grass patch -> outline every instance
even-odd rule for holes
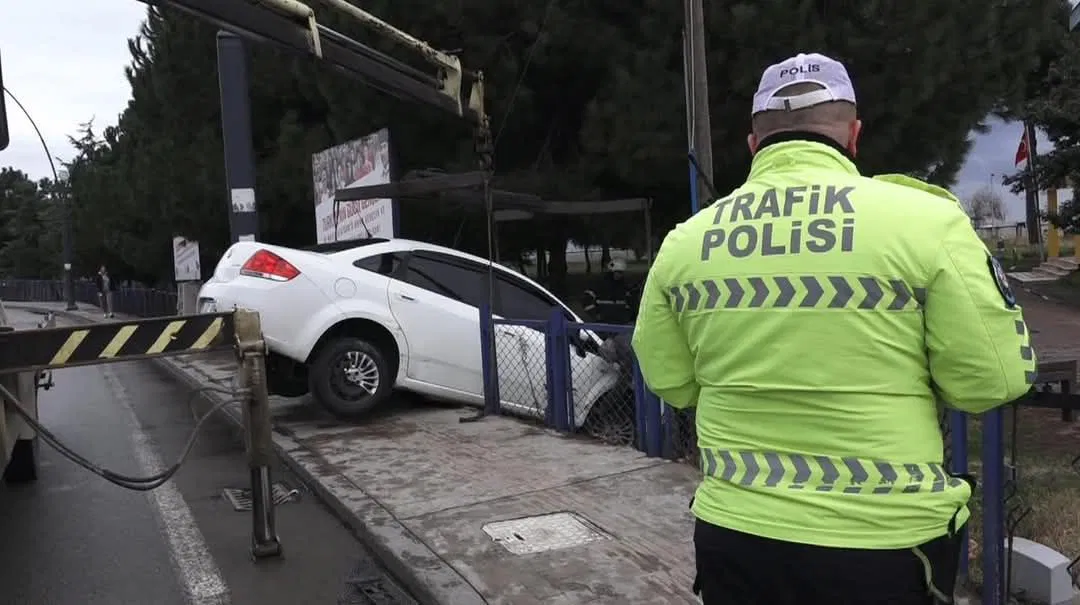
[[[1021,408],[1016,416],[1016,445],[1017,491],[1007,506],[1030,510],[1016,529],[1015,535],[1041,543],[1060,552],[1070,558],[1080,555],[1080,474],[1070,464],[1080,453],[1080,422],[1064,422],[1059,411]],[[979,488],[969,504],[973,515],[970,523],[969,576],[972,587],[981,586],[982,492]],[[981,479],[981,421],[973,417],[969,422],[969,467]],[[1005,410],[1006,463],[1010,462],[1013,416],[1011,410]]]

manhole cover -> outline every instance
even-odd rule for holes
[[[579,546],[611,538],[592,523],[577,514],[569,512],[556,513],[490,523],[483,526],[483,530],[497,543],[513,554],[522,555],[549,551]]]
[[[380,567],[376,564],[373,558],[365,554],[359,558],[355,566],[347,578],[344,590],[338,600],[338,605],[417,605],[417,601],[405,591]]]
[[[224,497],[233,507],[238,512],[248,512],[252,510],[252,490],[249,488],[224,488],[223,493]],[[292,488],[287,484],[283,482],[274,482],[272,485],[272,495],[275,505],[282,505],[293,501],[299,499],[300,494],[298,490]]]
[[[339,601],[339,605],[416,605],[417,602],[408,596],[395,584],[389,580],[379,579],[373,579],[360,582],[349,582],[346,587],[345,593]]]

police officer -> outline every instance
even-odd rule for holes
[[[977,236],[957,199],[942,189],[903,176],[863,177],[855,162],[860,130],[854,90],[844,65],[819,54],[801,54],[765,69],[754,97],[749,147],[754,160],[746,183],[669,232],[647,278],[632,343],[650,389],[676,408],[695,408],[703,478],[691,507],[696,520],[697,592],[706,604],[760,605],[921,605],[951,602],[958,562],[959,534],[968,516],[971,481],[946,472],[936,402],[976,414],[1017,398],[1029,390],[1036,366],[1023,317],[1001,268]]]
[[[626,262],[622,259],[612,259],[605,265],[601,283],[596,290],[586,290],[584,294],[584,310],[597,321],[607,323],[620,324],[632,321],[630,291],[625,280]]]

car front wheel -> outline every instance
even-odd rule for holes
[[[336,416],[343,419],[355,419],[365,416],[388,397],[392,389],[393,378],[388,370],[390,366],[383,352],[376,346],[362,339],[353,337],[341,337],[334,339],[323,346],[314,360],[309,371],[310,387],[318,402]]]

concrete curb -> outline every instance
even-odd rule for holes
[[[310,450],[275,426],[273,436],[275,452],[288,469],[296,474],[373,553],[422,605],[487,605],[488,601],[456,570],[425,544],[381,503]],[[156,358],[151,360],[176,380],[193,390],[206,386],[205,382],[181,367],[172,358]],[[6,307],[41,313],[54,313],[81,324],[91,324],[95,321],[67,311],[36,307],[31,303],[8,303]],[[244,433],[242,420],[236,406],[224,406],[223,411],[235,433],[242,439]],[[201,395],[214,406],[226,399],[222,394],[211,391]],[[289,536],[284,536],[283,545],[287,552]]]

